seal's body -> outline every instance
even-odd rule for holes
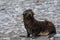
[[[30,9],[26,10],[23,12],[23,17],[24,25],[27,31],[27,36],[29,37],[31,33],[32,35],[32,36],[45,35],[56,34],[56,30],[54,24],[51,22],[46,20],[42,21],[39,21],[34,18],[34,12]]]

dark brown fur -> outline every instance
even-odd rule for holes
[[[55,34],[56,34],[56,30],[54,24],[51,22],[46,20],[44,21],[37,21],[34,17],[34,12],[30,9],[26,10],[23,12],[23,17],[24,25],[27,31],[27,36],[29,37],[31,33],[32,35],[33,36],[38,36],[38,34],[41,35],[38,33],[44,32],[48,32],[50,33],[46,35]]]

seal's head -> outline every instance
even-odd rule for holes
[[[33,9],[28,9],[23,12],[23,16],[27,18],[29,17],[33,17],[34,13],[32,10]]]

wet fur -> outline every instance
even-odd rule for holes
[[[23,12],[23,17],[24,25],[27,31],[27,37],[30,37],[30,34],[32,34],[32,36],[45,35],[47,35],[56,34],[56,30],[54,24],[51,22],[47,20],[43,21],[39,21],[34,18],[34,12],[30,9],[26,10]]]

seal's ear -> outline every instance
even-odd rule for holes
[[[26,14],[25,13],[24,11],[22,15]]]
[[[34,12],[32,10],[32,15],[34,15]]]
[[[33,14],[34,16],[34,13]]]
[[[22,15],[24,15],[23,13]]]
[[[25,15],[27,11],[24,11],[22,15]]]
[[[24,15],[23,13],[22,15]]]

